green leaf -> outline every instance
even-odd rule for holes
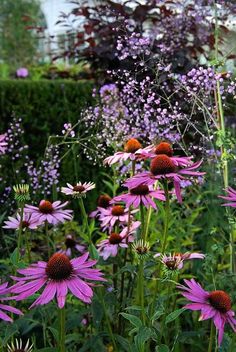
[[[57,329],[50,327],[48,327],[48,330],[52,333],[54,337],[57,342],[59,341],[59,334]]]
[[[156,347],[155,352],[169,352],[170,351],[168,346],[166,345],[162,345],[164,344],[161,345]]]
[[[138,351],[142,352],[145,344],[153,335],[153,330],[151,328],[145,327],[141,327],[143,328],[140,328],[138,333],[135,337],[134,342],[135,340],[135,344],[138,350]]]
[[[92,259],[96,259],[97,260],[99,259],[99,255],[97,250],[95,246],[91,243],[89,246],[89,252]]]
[[[164,311],[162,310],[157,310],[153,315],[151,319],[153,321],[154,321],[160,318],[164,313]]]
[[[142,326],[142,322],[141,321],[137,316],[125,313],[120,313],[125,319],[129,320],[131,324],[138,328],[140,328]]]
[[[166,317],[165,324],[167,324],[173,321],[187,309],[185,308],[180,308],[182,309],[175,310],[175,311],[171,313]]]
[[[18,248],[14,248],[16,249],[12,252],[14,253],[11,253],[10,257],[10,261],[15,267],[18,263],[18,258],[20,258],[20,254],[19,253]]]
[[[139,306],[133,305],[135,306],[129,306],[124,309],[127,310],[135,310],[140,311],[143,309],[141,308],[143,307]]]

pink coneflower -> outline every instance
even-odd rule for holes
[[[113,206],[106,209],[102,208],[100,214],[99,219],[101,222],[101,227],[104,229],[111,229],[118,222],[122,224],[127,224],[129,220],[129,213],[129,209],[124,207],[120,205],[113,205]],[[138,211],[139,210],[132,210],[130,213],[132,214]],[[131,215],[131,219],[132,221],[132,217]]]
[[[12,318],[7,315],[3,310],[5,311],[19,315],[23,315],[23,314],[20,310],[15,308],[8,305],[2,304],[0,304],[0,319],[4,320],[5,321],[11,322],[13,321]],[[0,295],[4,295],[9,293],[10,292],[8,287],[8,283],[4,283],[0,285]]]
[[[75,184],[74,186],[68,183],[67,182],[67,187],[63,187],[61,188],[61,192],[69,196],[76,198],[84,196],[86,196],[86,193],[91,190],[95,188],[95,184],[91,182],[86,182],[82,184],[81,182]]]
[[[129,188],[129,193],[124,194],[117,196],[113,198],[112,203],[123,202],[124,202],[127,208],[131,206],[131,205],[135,208],[139,207],[140,204],[142,204],[147,208],[151,207],[155,209],[157,209],[155,202],[151,199],[153,198],[164,201],[166,200],[165,196],[163,191],[159,189],[154,190],[152,186],[144,185],[140,185],[134,188],[130,189]]]
[[[5,154],[7,148],[6,135],[7,134],[1,134],[0,137],[0,154]]]
[[[131,224],[130,228],[126,227],[119,233],[114,232],[109,235],[108,239],[102,240],[98,245],[98,251],[99,255],[103,257],[104,260],[107,260],[109,256],[114,257],[117,255],[119,247],[123,248],[127,248],[129,243],[134,241],[134,238],[132,234],[137,230],[141,223],[137,221],[132,224]]]
[[[69,202],[61,203],[61,201],[56,201],[52,203],[51,202],[46,200],[42,200],[39,204],[39,206],[38,207],[30,205],[26,205],[25,208],[25,212],[27,212],[33,216],[31,217],[33,217],[38,220],[39,224],[43,224],[46,220],[49,224],[55,225],[61,222],[62,223],[66,221],[67,220],[71,220],[72,218],[72,210],[64,209],[63,209],[68,203]]]
[[[62,253],[66,254],[69,257],[71,257],[72,253],[72,251],[76,251],[80,253],[84,253],[86,249],[86,247],[82,245],[81,246],[72,235],[67,235],[65,239],[64,246],[65,248],[60,250],[59,252]]]
[[[96,217],[100,215],[102,211],[102,209],[106,209],[110,207],[111,206],[110,201],[113,199],[108,195],[104,194],[99,196],[97,202],[97,209],[92,212],[91,212],[89,216],[92,218]]]
[[[205,255],[200,253],[190,253],[188,252],[183,254],[179,253],[176,253],[168,255],[159,253],[155,254],[154,257],[160,257],[162,263],[166,266],[168,270],[179,270],[183,268],[183,265],[185,260],[198,259],[204,259],[205,257]]]
[[[66,297],[69,289],[71,293],[85,303],[91,303],[93,292],[91,288],[94,284],[91,283],[90,280],[97,281],[107,281],[102,277],[103,273],[98,269],[91,269],[97,262],[96,260],[86,261],[90,253],[86,253],[80,257],[70,260],[64,253],[54,253],[47,262],[41,261],[25,269],[19,269],[18,272],[25,276],[21,277],[12,277],[18,282],[14,286],[10,287],[10,291],[19,296],[13,297],[18,301],[23,300],[33,295],[45,285],[47,285],[42,293],[31,306],[32,307],[49,303],[57,295],[58,308],[64,308]]]
[[[124,147],[124,151],[115,153],[115,154],[104,159],[104,164],[112,165],[113,164],[122,161],[131,160],[131,161],[135,160],[140,159],[140,152],[139,154],[135,153],[139,150],[141,150],[142,146],[138,140],[134,138],[130,138],[126,143]]]
[[[193,279],[189,280],[183,280],[187,286],[182,285],[178,285],[179,288],[185,292],[180,292],[184,297],[193,302],[194,303],[188,304],[183,308],[186,308],[194,311],[200,309],[201,313],[199,320],[203,320],[212,319],[218,332],[218,341],[219,347],[223,339],[224,329],[225,323],[229,323],[235,333],[236,331],[236,320],[233,318],[235,314],[231,309],[231,300],[229,296],[226,292],[219,290],[208,292],[203,289],[200,284]]]
[[[223,206],[229,206],[235,208],[236,208],[236,190],[232,189],[234,188],[228,187],[226,190],[226,191],[228,194],[228,196],[218,196],[221,198],[225,200],[230,201],[229,203],[224,203]]]
[[[160,154],[155,157],[151,162],[150,171],[140,173],[129,179],[125,182],[125,186],[129,188],[134,188],[140,185],[140,184],[153,185],[157,180],[166,179],[173,181],[175,190],[176,196],[179,202],[182,202],[180,182],[185,179],[184,175],[193,176],[200,176],[205,174],[204,172],[194,171],[201,165],[202,161],[194,163],[187,167],[183,168],[177,168],[174,162],[168,156],[164,154]]]
[[[22,228],[23,230],[28,229],[36,229],[39,225],[39,221],[35,218],[29,213],[25,213],[25,211],[23,215]],[[16,217],[13,217],[9,216],[7,221],[5,221],[5,226],[3,226],[3,228],[10,229],[19,229],[21,224],[21,217],[19,213],[18,214],[17,212]]]
[[[152,145],[142,149],[140,152],[141,152],[141,156],[146,159],[147,158],[154,158],[158,155],[167,155],[173,162],[176,166],[184,166],[191,165],[192,163],[192,157],[174,156],[174,152],[171,145],[167,142],[162,142],[157,145],[156,146]],[[136,152],[139,153],[139,151]]]

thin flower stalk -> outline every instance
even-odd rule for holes
[[[58,308],[58,312],[59,330],[59,342],[58,349],[59,347],[59,352],[64,352],[66,351],[65,346],[65,340],[66,334],[65,327],[66,329],[65,320],[65,307],[61,308]]]
[[[221,147],[220,145],[221,153],[221,161],[223,177],[224,187],[226,189],[228,188],[229,184],[228,162],[227,155],[227,150],[225,147],[226,130],[225,125],[224,111],[222,101],[220,87],[220,83],[217,79],[215,94],[214,93],[215,99],[216,107],[218,123],[218,130],[220,133],[222,140]],[[234,242],[233,232],[234,230],[229,220],[230,231],[229,242],[229,264],[230,270],[233,274],[235,267]],[[218,14],[217,5],[216,1],[214,5],[215,15],[215,31],[214,35],[215,43],[215,60],[218,65],[219,47],[219,31]],[[228,220],[229,218],[229,214],[227,210]]]

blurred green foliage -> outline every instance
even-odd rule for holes
[[[38,0],[0,0],[0,52],[1,61],[6,62],[10,65],[16,68],[20,66],[25,66],[33,62],[36,58],[38,42],[35,31],[29,28],[36,25],[44,25],[45,22],[44,17],[40,8],[40,4]]]
[[[63,128],[63,124],[68,122],[75,123],[79,120],[81,110],[91,104],[93,99],[92,96],[93,81],[80,81],[76,82],[67,80],[40,80],[36,81],[26,80],[0,80],[0,129],[1,133],[5,132],[7,126],[12,114],[14,113],[23,119],[23,126],[26,132],[25,137],[25,141],[30,147],[30,155],[36,157],[43,154],[49,135],[61,134]]]

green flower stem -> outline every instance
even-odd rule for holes
[[[89,244],[92,244],[90,229],[88,221],[88,217],[85,209],[83,200],[80,196],[79,200],[79,204],[81,211],[83,220],[83,224],[86,229],[88,234],[88,238]]]
[[[45,233],[46,241],[48,252],[48,259],[50,258],[51,254],[51,248],[49,238],[48,223],[47,219],[45,222]]]
[[[169,195],[168,184],[166,181],[164,184],[164,188],[166,200],[165,205],[165,213],[164,226],[162,243],[161,250],[161,254],[164,254],[167,246],[168,232],[169,225],[170,209],[170,202]],[[154,301],[157,296],[159,288],[159,281],[158,279],[160,275],[161,264],[160,260],[159,263],[157,265],[157,275],[156,273],[157,278],[155,288],[154,295],[154,299],[152,303],[151,310],[151,315],[150,313],[151,317],[154,311]]]
[[[106,306],[104,300],[104,295],[102,291],[102,288],[99,288],[99,294],[103,309],[105,319],[108,330],[109,335],[112,343],[113,344],[114,352],[118,352],[115,339],[113,333],[112,329],[108,315],[106,308]]]
[[[66,335],[65,330],[65,307],[61,308],[58,308],[59,324],[59,340],[58,351],[60,352],[64,352],[66,351],[65,346],[65,339]]]
[[[141,314],[143,323],[145,323],[145,316],[144,297],[144,264],[143,260],[139,260],[139,264],[137,282],[137,304],[141,306]],[[141,239],[144,240],[145,232],[145,218],[144,209],[143,205],[140,205],[140,209],[141,225]]]
[[[18,235],[17,248],[18,250],[17,257],[18,262],[20,258],[20,252],[22,241],[23,222],[24,210],[24,203],[20,203],[20,223]]]
[[[207,352],[212,352],[213,350],[214,333],[214,325],[213,320],[211,320],[211,324],[210,335],[208,348]]]
[[[166,200],[165,205],[165,214],[164,227],[163,238],[161,250],[161,254],[164,254],[166,249],[167,244],[168,232],[169,225],[170,209],[169,193],[168,188],[168,183],[166,182],[164,186]]]
[[[141,203],[140,208],[140,212],[141,228],[141,237],[144,241],[145,239],[144,240],[145,232],[145,218],[144,207]]]
[[[218,129],[221,133],[222,138],[223,142],[221,144],[221,161],[223,177],[224,187],[225,189],[228,188],[229,184],[228,159],[227,161],[227,149],[225,148],[224,141],[226,134],[224,112],[221,95],[220,88],[220,83],[217,79],[216,85],[215,96],[216,109],[217,113],[218,125]],[[235,264],[234,241],[234,229],[230,224],[231,230],[230,228],[229,245],[229,264],[230,270],[233,274],[235,269]],[[215,31],[214,35],[215,43],[215,60],[218,65],[219,49],[219,31],[218,14],[217,3],[215,0],[215,7],[214,5],[215,15]],[[227,211],[228,218],[229,220],[229,214]]]
[[[26,248],[27,250],[28,262],[31,263],[31,250],[30,246],[29,241],[28,235],[29,237],[29,233],[26,228],[25,233]]]
[[[147,239],[148,232],[151,216],[152,212],[152,208],[150,205],[147,211],[146,221],[144,230],[144,234],[143,238],[145,242]]]
[[[143,324],[145,324],[145,314],[144,297],[144,261],[142,260],[141,259],[139,264],[138,281],[138,285],[139,299],[138,303],[140,304],[141,308],[141,315]]]

